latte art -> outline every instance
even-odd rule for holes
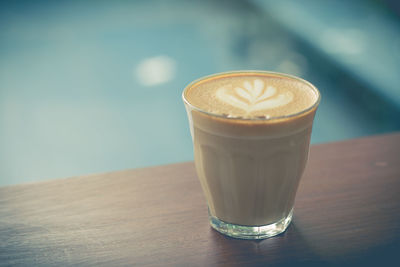
[[[211,76],[189,86],[184,93],[184,98],[193,106],[212,114],[221,115],[228,118],[251,119],[251,118],[266,119],[292,115],[307,109],[314,105],[318,98],[318,95],[312,86],[301,80],[270,73],[242,72],[244,73],[234,73],[222,74],[216,77]]]
[[[245,87],[237,87],[232,90],[227,89],[229,88],[223,87],[219,88],[216,92],[216,95],[219,100],[224,102],[228,104],[241,109],[249,113],[256,111],[270,109],[285,105],[289,103],[293,100],[293,93],[287,92],[277,95],[276,94],[277,91],[275,87],[269,86],[266,87],[264,81],[259,79],[255,79],[252,85],[250,81],[244,81],[243,86]]]

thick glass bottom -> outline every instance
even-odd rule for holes
[[[245,239],[264,239],[275,236],[282,233],[286,230],[290,223],[292,218],[293,210],[291,210],[287,217],[284,218],[275,223],[259,226],[246,226],[233,224],[225,222],[212,215],[209,212],[209,217],[211,226],[216,230],[221,233],[234,238]]]

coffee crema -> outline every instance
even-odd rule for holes
[[[255,118],[267,119],[277,117],[290,116],[311,108],[318,100],[318,94],[313,86],[302,80],[288,76],[287,77],[280,74],[256,72],[247,72],[229,73],[221,75],[208,77],[189,86],[185,92],[184,97],[191,105],[203,111],[232,118],[244,118],[248,119]]]

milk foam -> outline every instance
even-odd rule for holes
[[[279,74],[262,72],[239,72],[235,73],[227,73],[209,77],[194,83],[187,88],[184,93],[184,98],[192,105],[206,112],[236,118],[270,118],[290,115],[298,113],[307,109],[314,105],[318,99],[318,93],[316,89],[306,82],[299,79]]]
[[[264,81],[259,79],[255,79],[252,85],[251,81],[245,80],[242,87],[237,87],[231,90],[225,87],[221,87],[217,89],[216,93],[216,97],[220,100],[228,104],[243,110],[248,114],[254,111],[265,110],[274,108],[285,105],[292,101],[294,96],[292,92],[285,92],[276,96],[277,90],[275,87],[269,86],[266,87]]]

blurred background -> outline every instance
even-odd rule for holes
[[[322,92],[322,100],[313,129],[312,143],[321,143],[390,132],[400,130],[400,11],[398,2],[394,0],[347,1],[343,0],[276,1],[256,0],[228,1],[0,1],[0,185],[5,185],[193,160],[192,145],[185,111],[181,99],[181,91],[191,81],[202,76],[218,72],[242,69],[272,70],[297,75],[315,84]]]

